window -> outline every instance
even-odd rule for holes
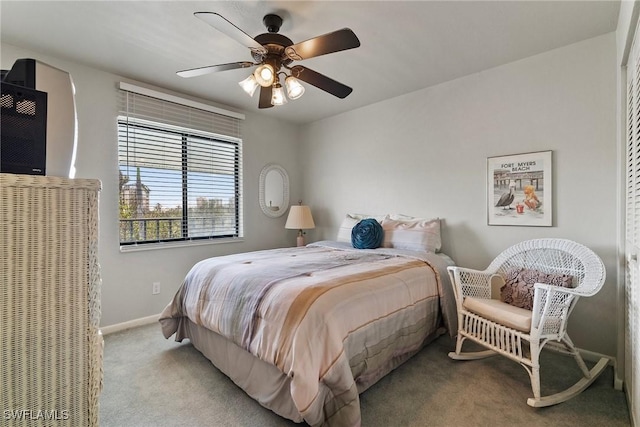
[[[242,142],[239,136],[239,125],[227,126],[238,120],[206,111],[127,91],[121,91],[122,108],[118,121],[119,208],[119,240],[121,246],[136,244],[209,239],[237,238],[242,236],[241,212],[242,198]]]

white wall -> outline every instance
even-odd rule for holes
[[[117,86],[119,81],[138,83],[93,68],[2,43],[0,64],[3,69],[9,69],[17,58],[34,58],[71,73],[75,83],[78,118],[79,145],[76,165],[78,178],[96,178],[101,180],[103,188],[100,200],[100,240],[99,251],[102,279],[102,326],[112,325],[157,314],[167,305],[189,268],[196,262],[210,256],[276,247],[291,246],[295,241],[296,231],[283,229],[287,215],[274,219],[267,217],[260,211],[258,183],[262,167],[269,162],[277,162],[287,170],[291,183],[291,201],[301,198],[301,170],[297,163],[297,149],[299,130],[297,126],[248,112],[243,126],[244,178],[244,242],[124,253],[119,252],[118,233],[118,186],[116,121],[117,111]],[[152,282],[161,282],[161,294],[151,295]]]
[[[579,302],[570,322],[569,333],[580,348],[616,356],[616,240],[617,236],[616,71],[616,36],[612,33],[592,39],[316,122],[303,129],[301,160],[304,170],[304,198],[312,207],[317,228],[310,233],[310,239],[333,239],[345,212],[378,214],[391,213],[444,218],[443,249],[460,265],[483,269],[500,251],[521,240],[540,237],[559,237],[572,239],[589,246],[601,256],[607,266],[608,280],[598,296]],[[553,150],[553,227],[488,226],[486,210],[486,157],[545,150]]]

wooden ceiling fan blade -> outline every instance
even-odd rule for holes
[[[360,41],[352,30],[348,28],[345,28],[334,32],[329,33],[298,43],[292,45],[285,48],[285,55],[292,60],[299,60],[308,59],[330,53],[356,48],[360,46]]]
[[[291,74],[298,79],[310,84],[335,96],[342,99],[346,98],[351,93],[353,89],[322,74],[300,65],[297,65],[291,68]]]
[[[272,86],[265,87],[261,86],[260,89],[260,94],[258,107],[261,109],[274,107],[271,103],[272,95]]]
[[[231,63],[208,66],[185,70],[176,72],[176,74],[181,77],[186,78],[194,77],[211,73],[241,68],[245,68],[250,67],[256,65],[251,62],[234,62],[236,63]]]
[[[255,52],[262,54],[266,54],[267,50],[250,36],[218,13],[210,12],[195,12],[193,15],[202,20],[216,29],[239,43]]]

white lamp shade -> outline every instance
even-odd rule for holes
[[[295,205],[291,206],[285,226],[285,228],[290,229],[311,229],[315,228],[315,226],[309,206],[303,205]]]

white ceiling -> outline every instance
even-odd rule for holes
[[[259,112],[298,123],[310,122],[450,80],[613,31],[615,31],[620,1],[261,1],[43,1],[5,1],[0,2],[0,36],[2,42],[85,64],[146,83],[206,99],[240,110]],[[284,20],[280,33],[298,42],[345,27],[351,28],[360,39],[361,47],[306,60],[302,64],[353,88],[353,93],[342,100],[305,83],[307,90],[303,97],[280,107],[257,110],[258,96],[249,98],[236,83],[249,75],[250,69],[239,69],[186,79],[176,76],[176,71],[210,65],[251,60],[250,51],[192,15],[197,11],[217,12],[253,37],[266,31],[261,20],[266,13],[278,13]],[[3,68],[10,68],[11,64],[2,64]]]

